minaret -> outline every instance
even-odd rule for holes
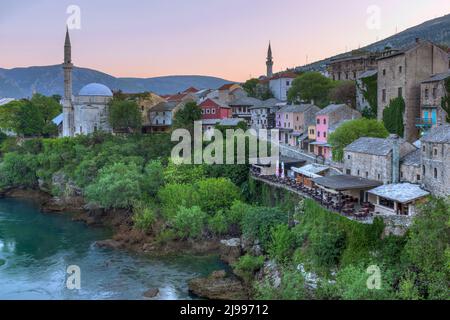
[[[269,41],[269,46],[268,51],[266,64],[267,68],[267,77],[269,77],[269,78],[273,76],[273,62],[272,51],[270,42]]]
[[[71,45],[69,32],[67,27],[66,32],[64,51],[64,62],[63,66],[64,74],[64,95],[62,103],[63,105],[63,137],[69,137],[74,136],[74,113],[72,99],[73,99],[72,92],[72,74],[73,66],[71,56]]]

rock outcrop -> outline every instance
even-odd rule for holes
[[[191,280],[188,284],[190,292],[202,298],[217,300],[245,300],[249,299],[248,293],[241,281],[234,277],[227,277],[225,270],[213,272],[210,276],[203,278],[198,278]]]
[[[238,261],[242,254],[241,246],[241,242],[239,238],[235,238],[227,240],[222,240],[220,243],[220,259],[230,265],[231,265]]]

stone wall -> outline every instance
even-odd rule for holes
[[[422,160],[423,168],[422,166],[423,181],[425,188],[433,194],[439,196],[450,196],[450,144],[436,143],[422,142]],[[437,177],[435,177],[435,169],[436,171]]]

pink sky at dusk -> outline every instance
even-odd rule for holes
[[[236,81],[242,81],[265,73],[265,57],[269,40],[272,44],[275,63],[274,71],[305,64],[307,58],[311,62],[366,45],[394,34],[397,28],[399,32],[430,19],[450,13],[450,0],[344,0],[340,1],[320,0],[309,1],[301,0],[131,0],[124,1],[113,0],[0,0],[0,68],[62,64],[65,24],[68,17],[66,10],[69,5],[78,5],[81,9],[81,30],[71,30],[74,65],[91,68],[121,77],[151,77],[169,75],[210,75]],[[381,8],[381,22],[379,30],[371,30],[365,25],[369,17],[366,11],[371,4]]]

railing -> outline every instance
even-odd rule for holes
[[[416,126],[419,127],[431,127],[437,123],[433,122],[433,119],[429,118],[416,118]]]

